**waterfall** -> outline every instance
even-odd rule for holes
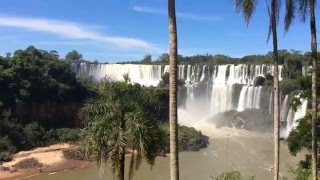
[[[288,113],[289,107],[288,101],[289,97],[287,94],[281,104],[280,117],[280,121],[286,121]]]
[[[273,92],[271,92],[269,98],[269,110],[268,108],[270,114],[271,113],[272,113],[273,106],[272,102],[273,104]]]
[[[200,80],[200,81],[204,81],[206,77],[206,71],[207,65],[204,65],[202,70],[202,74]]]
[[[261,86],[257,87],[253,86],[254,81],[258,76],[263,77],[268,73],[274,74],[273,65],[261,64],[262,65],[232,64],[226,64],[224,65],[178,65],[178,70],[177,77],[181,80],[185,81],[185,88],[180,88],[178,93],[185,91],[184,101],[186,110],[190,111],[214,114],[231,110],[242,111],[249,109],[260,109],[269,105],[269,111],[271,114],[272,106],[272,92],[268,98],[264,98],[266,95]],[[169,72],[169,65],[152,65],[130,64],[99,64],[81,63],[79,64],[72,64],[71,67],[79,76],[90,76],[97,80],[99,80],[105,77],[110,77],[116,80],[123,80],[123,75],[128,74],[132,83],[138,83],[147,86],[157,86],[161,80],[163,74]],[[282,104],[281,117],[282,121],[288,119],[289,113],[289,107],[288,97],[286,96]],[[282,66],[279,66],[279,77],[281,81]],[[298,117],[298,114],[294,116]]]
[[[285,137],[289,137],[288,136],[291,130],[293,130],[298,124],[298,120],[303,118],[306,114],[307,110],[308,101],[305,99],[300,98],[301,103],[301,107],[300,105],[295,112],[293,109],[294,108],[290,108],[287,115],[286,122]],[[298,96],[299,98],[299,95]]]
[[[241,111],[245,110],[246,106],[246,102],[245,104],[247,97],[248,86],[244,86],[241,91],[240,96],[239,102],[237,110],[240,111]]]

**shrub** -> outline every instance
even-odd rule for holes
[[[201,148],[206,148],[209,143],[209,138],[206,136],[202,135],[201,131],[197,131],[196,129],[192,127],[182,126],[179,125],[178,130],[178,135],[179,151],[196,151],[200,149]],[[160,144],[165,144],[166,147],[163,149],[169,149],[169,125],[166,123],[165,123],[162,128],[166,136],[162,135],[161,134],[162,139]],[[159,146],[162,147],[164,146]]]
[[[17,152],[16,151],[16,149],[12,143],[12,141],[7,137],[9,136],[4,136],[6,137],[0,137],[0,164],[3,161],[10,161],[12,158],[13,153]]]
[[[46,141],[42,144],[45,144],[47,147],[47,145],[51,145],[59,142],[59,138],[57,134],[57,131],[55,129],[52,129],[48,130],[45,134],[43,139]]]
[[[231,170],[233,171],[224,172],[220,174],[217,178],[213,177],[211,177],[212,179],[217,180],[246,180],[244,179],[250,180],[254,180],[254,176],[251,176],[246,178],[243,176],[242,176],[240,172],[236,170]]]
[[[25,126],[24,131],[27,141],[30,147],[30,148],[35,147],[39,147],[45,145],[45,136],[46,132],[44,128],[40,126],[37,122],[33,122]]]
[[[302,89],[301,88],[298,80],[288,79],[283,79],[281,82],[281,84],[280,89],[283,94],[288,94],[296,90]]]
[[[57,135],[59,139],[60,143],[61,142],[78,141],[80,139],[81,129],[79,128],[73,129],[67,128],[63,128],[61,129],[57,129]]]

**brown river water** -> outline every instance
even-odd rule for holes
[[[257,133],[239,130],[229,129],[212,129],[200,127],[199,123],[197,128],[202,129],[204,133],[210,135],[210,144],[208,147],[197,152],[183,152],[179,154],[180,162],[180,180],[210,180],[212,176],[216,176],[222,172],[235,169],[240,171],[244,175],[254,175],[257,180],[267,180],[272,179],[272,172],[269,171],[273,161],[273,137],[271,133]],[[112,175],[108,167],[106,167],[104,174],[100,175],[98,168],[94,167],[87,168],[62,172],[41,175],[28,178],[34,180],[79,180],[112,179]],[[169,165],[169,157],[158,157],[152,170],[146,163],[142,163],[141,167],[135,174],[133,180],[168,180],[170,172]],[[297,163],[302,159],[303,155],[299,153],[297,157],[291,156],[285,143],[286,142],[280,142],[280,174],[288,179],[294,179],[293,175],[290,171],[290,169],[295,168]]]

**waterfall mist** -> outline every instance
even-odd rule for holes
[[[272,114],[272,92],[259,84],[254,84],[257,78],[265,78],[267,74],[273,75],[273,65],[262,64],[258,65],[235,64],[228,64],[224,65],[178,65],[178,79],[184,82],[183,86],[178,89],[178,104],[180,104],[178,111],[179,119],[179,123],[196,127],[201,124],[212,124],[215,120],[211,117],[231,111],[245,113],[249,110],[256,110],[262,113]],[[148,86],[157,86],[162,79],[164,74],[169,72],[169,65],[151,65],[129,64],[97,64],[81,63],[72,65],[72,69],[80,76],[90,76],[97,80],[99,80],[106,76],[115,78],[115,80],[123,80],[123,75],[128,74],[132,83],[137,83]],[[307,102],[303,100],[303,105],[295,113],[290,107],[289,95],[284,95],[281,107],[281,121],[286,123],[282,135],[286,136],[291,129],[295,127],[295,121],[305,115],[306,111]],[[282,80],[282,66],[279,66],[279,79]],[[209,125],[202,125],[205,127]],[[242,117],[236,117],[241,119]]]

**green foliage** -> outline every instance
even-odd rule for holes
[[[33,147],[39,147],[44,145],[45,139],[44,140],[46,132],[44,128],[40,126],[37,122],[33,122],[29,124],[24,128],[24,133],[26,137],[28,144],[29,144]]]
[[[145,56],[141,61],[142,64],[152,64],[152,56],[150,55],[145,55]]]
[[[236,170],[231,170],[233,171],[224,172],[220,174],[217,178],[213,177],[211,177],[212,179],[217,180],[253,180],[255,179],[254,176],[247,177],[245,178],[246,177],[242,176],[240,172]]]
[[[158,60],[160,63],[161,64],[168,64],[169,62],[169,54],[167,53],[163,53],[158,59]]]
[[[13,153],[16,152],[16,148],[13,145],[13,144],[8,136],[3,136],[5,137],[0,137],[0,165],[2,161],[7,161],[11,160],[12,156]]]
[[[240,180],[241,178],[241,173],[238,171],[232,171],[230,172],[225,172],[219,175],[218,179],[223,180]]]
[[[75,50],[72,50],[72,51],[67,54],[66,53],[65,59],[72,62],[79,62],[83,60],[83,58],[82,54],[81,54]]]
[[[180,126],[179,124],[178,129],[178,141],[179,151],[196,151],[200,149],[201,148],[207,147],[209,138],[201,133],[201,131],[197,131],[194,127]],[[169,149],[169,137],[170,133],[169,128],[169,124],[165,122],[162,126],[162,128],[164,132],[163,136],[162,141],[159,141],[163,144],[159,147],[164,147]]]
[[[13,108],[16,102],[22,101],[25,102],[42,102],[51,100],[57,102],[75,101],[76,102],[82,100],[91,93],[88,88],[80,83],[76,77],[75,73],[71,70],[69,62],[61,61],[55,56],[45,51],[36,49],[33,47],[29,47],[25,50],[19,50],[15,52],[13,57],[9,59],[0,58],[0,77],[0,98],[5,105]]]
[[[280,91],[283,94],[290,94],[292,92],[299,90],[301,90],[301,88],[299,84],[299,81],[297,80],[284,78],[281,82]]]
[[[288,138],[287,139],[288,145],[290,152],[292,155],[296,155],[301,149],[306,148],[309,150],[311,150],[311,115],[309,112],[306,117],[305,115],[305,118],[299,120],[299,122],[296,128],[292,130],[291,131]]]
[[[157,120],[153,118],[152,111],[157,111],[160,107],[156,89],[142,87],[139,85],[133,85],[123,82],[102,81],[99,85],[99,96],[89,100],[81,111],[81,115],[84,121],[85,125],[83,133],[83,142],[88,153],[96,158],[99,167],[104,163],[110,162],[114,174],[118,174],[120,170],[121,162],[125,152],[125,147],[130,147],[137,152],[132,154],[129,176],[132,177],[135,168],[136,170],[139,166],[142,158],[145,158],[148,163],[152,165],[159,147],[155,146],[160,134],[160,129]]]
[[[67,142],[78,141],[80,139],[81,133],[81,129],[79,128],[72,129],[68,128],[60,128],[62,129],[58,129],[57,128],[56,133],[60,142]]]

